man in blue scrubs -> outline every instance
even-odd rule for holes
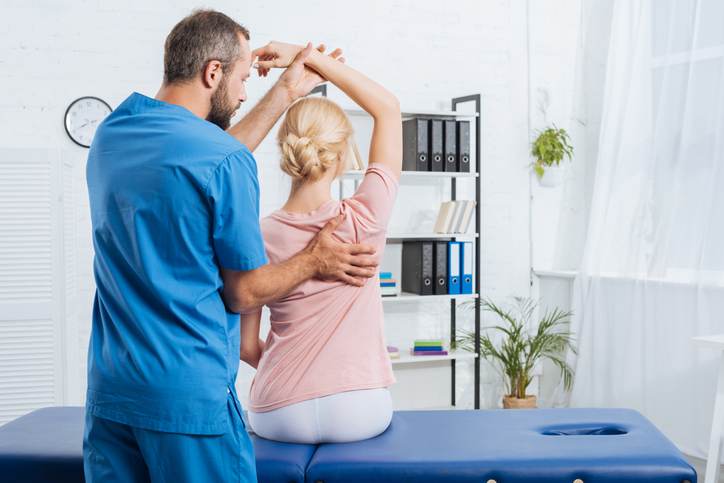
[[[268,265],[259,228],[259,188],[253,151],[291,102],[307,93],[323,79],[303,65],[310,46],[298,56],[265,96],[239,123],[228,130],[231,118],[246,97],[244,84],[255,56],[248,47],[249,32],[227,16],[213,11],[199,11],[180,21],[165,40],[164,83],[154,99],[134,92],[99,127],[89,154],[87,172],[95,252],[94,271],[97,287],[89,352],[84,459],[86,482],[256,482],[255,459],[234,386],[239,362],[239,310],[258,306],[280,297],[304,280],[314,277],[339,280],[358,285],[376,272],[372,248],[338,243],[331,235],[339,219],[329,223],[303,252],[282,264]]]

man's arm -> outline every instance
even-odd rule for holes
[[[228,309],[234,312],[247,311],[280,299],[301,283],[313,277],[328,280],[338,280],[351,285],[360,286],[364,285],[368,279],[375,276],[378,262],[373,247],[366,245],[348,244],[337,241],[333,236],[334,231],[342,219],[341,215],[326,224],[304,250],[284,262],[276,264],[268,264],[254,270],[244,271],[222,270],[224,285],[223,297]]]
[[[306,95],[324,79],[311,69],[305,67],[304,63],[311,52],[311,46],[307,49],[299,50],[293,62],[285,64],[289,66],[279,79],[257,104],[237,123],[226,131],[246,145],[249,150],[253,152],[268,134],[271,129],[290,105],[297,99]],[[335,49],[328,57],[344,62],[341,49]],[[264,55],[261,49],[257,49],[252,54],[253,56]],[[321,55],[325,50],[325,46],[321,45],[316,48]],[[270,58],[266,56],[261,58]]]
[[[265,265],[257,269],[248,271],[237,271],[222,269],[222,276],[224,280],[224,288],[223,295],[227,308],[233,312],[239,312],[253,309],[281,298],[290,292],[294,287],[316,275],[316,271],[313,258],[306,253],[302,252],[282,263]]]
[[[237,123],[229,128],[227,132],[246,145],[250,151],[254,151],[266,136],[277,121],[293,101],[292,95],[283,85],[276,83],[252,109]]]

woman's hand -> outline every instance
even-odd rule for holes
[[[303,46],[273,41],[262,47],[255,49],[252,53],[252,57],[257,59],[254,65],[260,76],[266,76],[271,68],[285,68],[289,66],[295,58],[304,48]]]
[[[298,55],[306,48],[303,46],[275,41],[271,41],[266,45],[256,49],[252,52],[252,56],[258,60],[253,64],[260,76],[266,77],[272,68],[285,68],[290,66]],[[337,60],[344,62],[341,49],[337,48],[328,55]],[[324,44],[319,44],[316,49],[321,53],[325,53],[326,48]]]
[[[310,43],[297,53],[292,62],[286,69],[278,79],[277,84],[287,92],[290,101],[294,101],[305,96],[318,85],[326,80],[315,71],[306,66],[305,63],[311,54],[322,55],[325,49],[323,44],[317,47],[316,53]],[[328,56],[330,59],[344,61],[344,59],[339,58],[341,50],[337,49]],[[269,61],[270,63],[279,62],[278,58],[277,60]]]

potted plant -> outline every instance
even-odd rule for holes
[[[554,125],[539,133],[538,137],[533,142],[531,148],[531,155],[536,159],[532,165],[533,169],[537,176],[541,185],[549,187],[559,185],[562,179],[562,167],[559,165],[566,155],[570,161],[572,159],[573,149],[571,145],[569,136],[565,129],[558,128]]]
[[[574,374],[572,369],[565,360],[566,349],[576,352],[568,325],[571,313],[557,308],[546,311],[539,321],[535,331],[530,330],[530,324],[537,305],[529,299],[516,297],[514,310],[506,310],[487,300],[482,301],[482,309],[496,315],[500,320],[501,324],[485,328],[480,335],[481,355],[500,368],[504,374],[507,392],[503,400],[503,408],[533,408],[537,406],[536,396],[527,394],[527,389],[532,379],[532,373],[536,363],[545,359],[550,361],[560,369],[566,391],[571,389]],[[476,338],[474,331],[461,331],[461,335],[456,337],[456,347],[474,352]],[[491,332],[501,334],[498,338],[493,338]]]

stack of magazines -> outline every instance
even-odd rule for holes
[[[424,340],[415,340],[413,348],[411,352],[413,356],[435,356],[448,355],[448,351],[443,349],[443,343],[442,339],[426,339]]]

